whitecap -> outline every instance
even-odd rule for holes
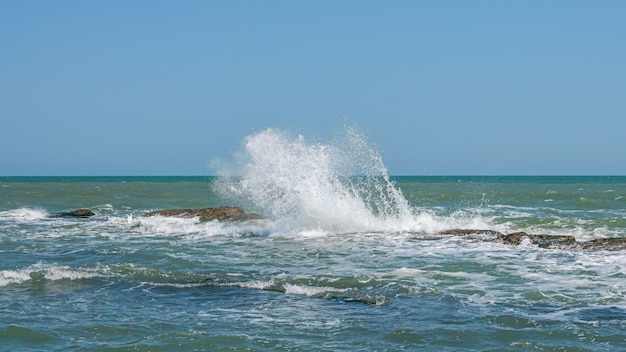
[[[329,292],[344,292],[348,289],[338,289],[330,287],[320,287],[303,285],[289,284],[284,284],[285,294],[299,295],[312,296],[318,296],[324,293]]]
[[[13,270],[6,270],[0,271],[0,287],[15,284],[19,284],[34,280],[47,280],[51,281],[68,280],[75,280],[84,279],[102,276],[107,276],[107,269],[98,267],[94,268],[82,268],[76,269],[71,267],[56,264],[36,263],[25,268]]]
[[[0,219],[12,220],[22,222],[26,222],[39,220],[48,218],[50,215],[48,212],[42,209],[26,208],[19,208],[15,209],[6,211],[0,211]]]

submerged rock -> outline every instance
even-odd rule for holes
[[[90,217],[96,215],[89,209],[80,209],[72,211],[59,213],[51,214],[50,217],[57,218],[69,218],[73,217],[78,218],[85,218]]]
[[[262,217],[256,214],[246,214],[242,207],[235,207],[223,206],[221,207],[216,207],[196,209],[174,209],[154,211],[144,214],[143,217],[158,216],[189,218],[193,218],[198,217],[200,221],[205,221],[216,220],[225,222],[242,221],[257,219],[261,219]]]

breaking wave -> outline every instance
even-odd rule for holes
[[[8,210],[4,211],[0,211],[0,219],[7,220],[11,220],[16,221],[25,222],[44,219],[51,215],[46,211],[41,209],[25,208],[19,208],[17,209]]]
[[[416,229],[424,225],[412,210],[401,191],[390,179],[380,154],[368,144],[366,139],[356,128],[348,128],[344,137],[329,143],[309,142],[302,134],[294,137],[283,131],[268,128],[244,139],[243,150],[239,153],[233,166],[220,172],[221,177],[217,184],[218,191],[227,197],[246,201],[254,208],[292,229],[319,229],[342,232]]]

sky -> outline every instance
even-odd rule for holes
[[[330,139],[348,125],[356,125],[379,152],[391,175],[626,175],[626,1],[529,0],[519,1],[370,1],[366,0],[274,1],[120,1],[0,1],[0,176],[167,175],[212,175],[214,160],[230,160],[246,136],[270,127],[317,140]]]

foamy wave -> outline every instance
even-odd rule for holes
[[[84,268],[79,269],[75,269],[68,266],[63,266],[55,264],[50,264],[38,263],[22,269],[12,270],[6,270],[0,271],[0,287],[2,287],[13,284],[19,284],[31,281],[50,280],[48,281],[69,280],[76,280],[97,277],[104,275],[103,269],[99,268],[88,269]]]
[[[119,227],[124,227],[129,226],[143,236],[180,236],[188,240],[196,240],[218,236],[241,236],[252,235],[256,236],[267,235],[274,227],[270,221],[258,220],[258,221],[242,223],[232,223],[216,221],[206,221],[202,222],[197,218],[183,218],[159,216],[143,217],[135,217],[130,215],[126,217],[115,217],[109,218],[109,223],[114,226]]]
[[[255,281],[240,282],[236,282],[227,284],[223,284],[222,286],[226,286],[237,287],[254,289],[265,290],[270,289],[270,288],[275,286],[275,283],[273,279],[271,280],[263,281],[259,280]]]
[[[157,234],[171,235],[174,234],[185,234],[196,233],[202,231],[202,226],[197,218],[183,218],[158,216],[148,217],[139,217],[135,218],[130,216],[125,220],[131,226],[137,228],[143,233],[152,235]]]
[[[41,209],[25,208],[19,208],[15,209],[6,211],[0,211],[0,219],[12,220],[16,221],[25,222],[39,220],[47,218],[50,214],[46,211]]]
[[[281,222],[284,228],[306,230],[319,229],[337,232],[349,232],[386,229],[389,222],[409,222],[413,215],[408,203],[398,188],[390,181],[380,155],[372,148],[367,145],[365,138],[354,129],[348,129],[345,139],[327,144],[307,142],[303,136],[293,138],[281,131],[268,129],[246,138],[244,149],[234,171],[221,172],[224,176],[216,183],[218,190],[226,196],[249,201],[262,212]],[[233,174],[241,174],[242,178],[234,179],[228,177]]]
[[[392,271],[390,274],[393,276],[402,277],[418,277],[423,275],[424,271],[420,269],[416,268],[412,268],[402,267]]]
[[[216,190],[225,196],[246,203],[272,219],[269,229],[275,234],[299,234],[303,237],[318,237],[334,233],[399,232],[412,232],[433,233],[458,228],[470,228],[508,230],[506,226],[493,227],[493,222],[489,216],[493,209],[487,207],[457,212],[444,216],[436,216],[433,209],[422,209],[411,207],[399,188],[390,179],[380,154],[373,148],[369,146],[365,137],[353,128],[348,128],[344,138],[328,143],[309,142],[302,136],[293,137],[283,131],[268,129],[249,136],[244,141],[244,148],[230,170],[220,172],[221,176],[214,184]],[[522,211],[517,207],[511,211]]]
[[[247,288],[250,289],[276,291],[291,295],[300,295],[312,297],[318,297],[323,296],[326,294],[336,295],[342,293],[348,292],[351,288],[338,288],[323,286],[314,286],[281,282],[277,282],[273,279],[264,281],[262,280],[223,284],[222,286]]]
[[[333,293],[341,292],[345,292],[349,289],[338,289],[331,287],[322,287],[302,285],[288,284],[284,284],[285,294],[299,295],[312,296],[318,296],[323,294],[327,292],[335,292]]]

